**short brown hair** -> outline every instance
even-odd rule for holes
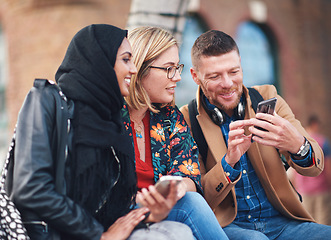
[[[195,69],[198,69],[198,63],[200,58],[204,56],[217,56],[236,50],[239,55],[239,50],[237,45],[233,38],[227,34],[221,31],[215,30],[209,30],[198,37],[195,42],[191,50],[191,54],[192,64]]]

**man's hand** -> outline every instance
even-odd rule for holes
[[[170,190],[168,195],[166,198],[161,195],[152,184],[150,187],[149,185],[148,190],[144,188],[137,194],[136,201],[142,206],[148,207],[149,210],[150,208],[150,214],[147,220],[145,221],[152,222],[159,222],[166,218],[173,207],[177,202],[178,196],[177,187],[175,181],[171,181],[170,186]]]
[[[225,161],[232,167],[239,161],[241,157],[249,148],[251,144],[251,139],[252,135],[246,136],[244,133],[244,127],[250,125],[250,120],[239,120],[232,122],[229,126],[229,130],[228,149],[227,153],[225,157]]]
[[[118,219],[117,219],[115,223],[111,225],[107,231],[103,233],[100,240],[124,240],[128,238],[133,230],[145,217],[145,214],[150,210],[147,208],[141,208],[133,210],[131,212],[124,216]]]
[[[265,145],[272,146],[280,150],[284,150],[294,154],[298,152],[305,139],[291,123],[287,120],[274,113],[274,115],[261,113],[257,113],[255,118],[250,119],[251,124],[252,126],[248,128],[253,135],[252,139],[258,143]],[[263,131],[256,128],[253,126],[258,126],[268,131]]]

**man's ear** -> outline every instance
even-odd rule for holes
[[[200,81],[198,77],[197,72],[194,68],[190,68],[190,71],[192,78],[197,85],[200,85]]]

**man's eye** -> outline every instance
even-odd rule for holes
[[[214,75],[207,77],[212,80],[218,79],[219,77],[219,75]]]

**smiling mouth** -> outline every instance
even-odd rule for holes
[[[173,90],[177,87],[176,86],[172,86],[172,87],[165,88],[168,90]]]
[[[235,93],[235,91],[230,91],[232,92],[224,93],[220,93],[220,96],[224,98],[231,98]]]
[[[130,84],[131,79],[127,79],[126,77],[125,82],[128,84]]]

